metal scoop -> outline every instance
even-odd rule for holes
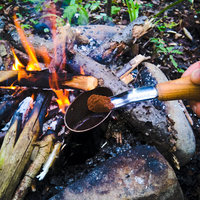
[[[154,87],[152,86],[143,87],[129,90],[120,94],[110,97],[111,102],[114,106],[113,109],[120,107],[132,102],[136,102],[139,101],[152,99],[157,97],[158,99],[162,101],[175,100],[183,99],[200,101],[200,86],[198,85],[193,84],[190,80],[190,76],[174,80],[161,83],[160,83]]]

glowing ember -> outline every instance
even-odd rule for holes
[[[26,51],[29,56],[30,61],[29,62],[26,68],[26,70],[32,71],[33,70],[40,71],[41,69],[37,60],[35,52],[32,46],[28,41],[25,35],[18,22],[15,13],[14,15],[14,22],[18,32],[21,39],[21,41]]]

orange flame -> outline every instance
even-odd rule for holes
[[[69,105],[70,103],[68,98],[69,92],[70,91],[64,92],[62,91],[64,90],[54,90],[54,91],[56,94],[58,98],[59,99],[56,99],[57,102],[61,111],[64,113],[65,113],[65,109],[66,105]]]
[[[37,60],[35,52],[32,46],[28,41],[22,29],[21,29],[16,17],[16,15],[14,15],[14,19],[15,25],[19,34],[23,45],[28,55],[30,60],[26,68],[26,70],[32,71],[34,70],[38,71],[41,70],[41,69]],[[58,85],[58,77],[56,72],[54,72],[53,74],[52,72],[52,77],[49,78],[49,84],[52,89],[56,94],[58,98],[57,101],[58,104],[60,109],[64,114],[65,111],[65,107],[70,104],[70,102],[68,98],[69,93],[70,92],[66,91],[64,93],[62,89],[61,91]],[[46,66],[49,66],[50,62],[50,58],[49,58],[47,50],[43,48],[42,48],[38,51],[41,52],[41,51],[44,53],[42,53]],[[56,50],[56,31],[55,24],[56,24],[53,20],[52,25],[53,28],[52,28],[54,43],[55,52],[55,56],[57,55]],[[15,62],[14,67],[17,66],[18,66],[18,70],[24,67],[22,64],[22,66],[18,64],[19,60],[18,62],[17,55],[15,58]],[[32,78],[25,74],[27,73],[23,72],[23,71],[18,74],[24,78]],[[63,58],[65,57],[63,54]]]
[[[12,67],[13,70],[21,70],[19,69],[24,68],[24,65],[20,62],[15,53],[13,48],[11,49],[15,60],[15,62]]]
[[[80,74],[85,75],[85,73],[83,69],[84,68],[80,66]]]
[[[28,41],[24,33],[19,24],[15,13],[14,15],[14,22],[18,32],[21,39],[21,41],[26,51],[29,56],[30,61],[29,62],[26,68],[26,70],[30,70],[29,71],[33,70],[40,71],[41,69],[37,60],[35,52],[32,46]]]
[[[65,109],[66,105],[69,105],[70,103],[69,98],[68,100],[69,92],[70,91],[63,92],[63,90],[59,89],[58,82],[58,76],[56,72],[54,73],[52,73],[52,77],[49,78],[49,84],[52,89],[56,94],[58,98],[59,99],[56,99],[57,102],[61,111],[64,113],[65,113]],[[54,81],[55,80],[57,81]],[[53,89],[54,88],[56,89]]]

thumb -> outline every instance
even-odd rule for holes
[[[200,68],[195,70],[194,70],[191,75],[191,81],[195,84],[200,85]]]

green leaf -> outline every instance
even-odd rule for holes
[[[150,38],[151,41],[149,42],[157,43],[158,41],[158,39],[156,38]]]
[[[156,27],[158,28],[160,32],[162,32],[166,30],[166,27],[164,25],[160,25]]]
[[[120,10],[121,8],[120,7],[112,6],[111,9],[111,15],[113,15],[117,14]]]
[[[178,65],[174,59],[172,55],[170,55],[169,58],[171,59],[172,63],[173,64],[176,69]]]
[[[175,47],[166,47],[167,51],[170,53],[174,48]]]
[[[170,53],[182,54],[184,53],[178,50],[174,50]]]
[[[98,2],[92,3],[91,7],[90,5],[90,10],[93,11],[98,10],[96,9],[100,8],[100,1],[96,1]]]
[[[35,25],[39,23],[39,22],[32,19],[30,19],[30,23],[31,22]]]
[[[177,71],[181,73],[184,73],[185,71],[183,69],[177,68]]]
[[[85,9],[85,7],[84,9],[81,5],[81,7],[79,7],[78,11],[80,15],[78,19],[78,24],[81,25],[86,25],[89,21],[89,17],[87,11]]]
[[[87,9],[92,5],[89,3],[85,5],[85,9]]]
[[[67,18],[70,24],[71,24],[71,20],[72,18],[75,14],[77,12],[78,6],[77,4],[72,4],[74,5],[68,5],[70,6],[66,7],[63,13],[63,18]]]
[[[157,51],[160,52],[167,53],[167,52],[166,48],[165,48],[161,46],[158,47],[160,50]]]

